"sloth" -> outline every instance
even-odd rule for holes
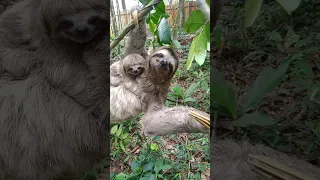
[[[130,81],[130,88],[128,88],[124,81],[117,87],[110,86],[110,117],[111,123],[122,121],[136,116],[142,112],[146,112],[142,118],[142,128],[143,132],[150,136],[157,135],[166,135],[178,133],[208,133],[210,129],[207,129],[189,115],[189,111],[195,111],[204,116],[209,118],[208,114],[189,107],[178,107],[166,108],[164,106],[172,79],[179,65],[178,57],[174,50],[168,47],[160,47],[153,52],[146,60],[146,67],[142,74],[136,77],[136,81]],[[111,78],[110,84],[113,83]]]
[[[110,107],[110,116],[111,122],[123,120],[134,117],[146,110],[149,102],[152,98],[164,103],[167,96],[169,86],[172,78],[174,74],[178,67],[179,62],[177,56],[171,48],[163,47],[158,49],[149,57],[145,61],[140,55],[134,54],[128,56],[124,59],[120,61],[116,62],[120,68],[117,69],[123,69],[121,76],[117,77],[122,79],[121,85],[116,87],[112,86],[114,80],[115,79],[111,78],[110,85],[110,103],[113,103]],[[131,78],[126,75],[125,67],[129,64],[129,66],[135,65],[136,56],[139,60],[139,68],[141,65],[141,61],[145,62],[145,67],[143,73],[141,74],[133,80],[132,78],[125,81],[126,78]],[[113,64],[110,68],[112,73],[113,67],[117,67]],[[119,83],[119,80],[115,81]],[[157,97],[153,96],[157,95]]]
[[[134,83],[135,82],[137,77],[143,73],[146,67],[146,61],[141,55],[133,53],[127,56],[123,59],[114,63],[110,66],[110,86],[116,87],[120,85],[123,81],[127,81],[123,84],[125,84],[127,89],[130,89],[130,82]]]
[[[0,179],[17,180],[31,180],[78,179],[95,164],[109,154],[109,144],[107,132],[109,111],[109,70],[110,62],[107,56],[109,52],[108,24],[109,14],[109,2],[99,0],[24,0],[7,9],[1,16],[0,21],[0,122]]]
[[[147,58],[148,54],[145,47],[145,43],[147,38],[146,25],[146,21],[145,17],[144,17],[140,19],[138,25],[133,28],[128,34],[128,38],[123,52],[123,57],[125,57],[133,53],[140,54],[143,58]],[[133,12],[136,11],[140,11],[142,8],[139,6],[133,6],[130,10],[131,15],[132,19],[134,16]]]

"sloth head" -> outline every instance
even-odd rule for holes
[[[122,63],[125,74],[131,77],[135,77],[140,75],[145,71],[146,65],[146,61],[141,55],[134,53],[125,57],[122,61]]]
[[[103,36],[105,36],[108,30],[108,5],[107,1],[99,0],[41,0],[40,12],[42,16],[42,20],[47,31],[49,38],[57,39],[58,40],[69,41],[77,43],[82,44],[89,42],[95,38],[100,38]]]
[[[161,47],[157,49],[149,56],[149,68],[150,68],[153,75],[166,81],[167,80],[171,79],[175,73],[179,65],[178,57],[177,55],[172,48],[166,47]]]

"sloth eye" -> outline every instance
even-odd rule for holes
[[[163,58],[165,56],[161,53],[158,53],[153,56],[156,57]]]
[[[63,19],[65,20],[61,20],[58,25],[58,28],[61,29],[68,29],[72,27],[73,26],[73,22],[69,20]]]

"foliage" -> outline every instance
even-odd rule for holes
[[[318,31],[320,25],[319,2],[311,0],[301,1],[286,1],[264,0],[256,18],[250,28],[245,28],[245,20],[250,13],[246,13],[245,4],[249,2],[235,1],[226,5],[221,13],[219,25],[214,30],[214,46],[217,51],[214,58],[219,60],[217,68],[224,74],[217,72],[219,77],[212,77],[216,82],[211,87],[224,84],[224,89],[232,89],[219,96],[219,90],[214,98],[222,98],[211,106],[219,113],[218,120],[223,118],[232,120],[233,126],[242,127],[223,135],[239,139],[249,139],[253,142],[262,142],[278,150],[310,160],[314,160],[319,157],[320,143],[320,133],[319,129],[320,115],[319,102],[320,74],[319,53],[320,47],[319,40],[320,35]],[[224,95],[228,97],[233,103],[226,102],[223,107],[214,104],[223,104]],[[273,78],[278,79],[282,83],[268,84]],[[234,98],[238,104],[234,111]],[[281,78],[276,78],[277,70]],[[285,7],[287,2],[290,7]],[[235,118],[231,117],[236,114]]]
[[[268,67],[261,71],[257,78],[251,86],[246,94],[242,103],[239,108],[236,100],[236,96],[235,92],[232,87],[229,86],[219,71],[214,68],[211,72],[211,82],[215,85],[210,88],[211,96],[212,106],[211,110],[225,116],[229,117],[233,119],[233,125],[238,126],[245,127],[251,125],[267,126],[276,123],[276,121],[269,118],[264,115],[260,112],[255,111],[255,112],[248,114],[259,102],[263,97],[277,87],[283,78],[287,70],[289,64],[287,61],[275,70],[270,67]]]
[[[195,36],[191,45],[186,66],[187,69],[189,70],[191,66],[194,59],[200,66],[203,65],[207,55],[207,51],[209,51],[210,47],[210,22],[206,20],[204,14],[199,10],[195,10],[190,14],[188,18],[184,24],[184,28],[185,32],[191,34],[195,33]],[[163,1],[155,7],[146,17],[146,21],[155,39],[149,44],[155,48],[157,42],[160,46],[167,45],[174,46],[180,49],[181,45],[176,39],[172,39],[172,34],[167,20],[170,16],[165,12],[165,6]],[[141,3],[145,5],[152,0],[140,0]]]

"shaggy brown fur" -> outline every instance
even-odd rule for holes
[[[216,180],[269,180],[269,179],[253,171],[253,167],[249,164],[248,160],[249,160],[248,154],[267,156],[268,157],[274,159],[280,163],[287,165],[299,171],[314,177],[315,179],[319,179],[320,175],[320,170],[319,168],[308,163],[295,157],[289,156],[283,153],[274,150],[268,147],[261,145],[252,145],[246,141],[239,143],[235,142],[231,140],[221,140],[217,142],[212,141],[211,148],[211,178],[209,179]]]
[[[164,104],[165,99],[166,100],[169,87],[171,80],[178,67],[178,58],[174,51],[170,48],[166,47],[162,47],[157,49],[151,56],[146,59],[144,64],[145,68],[142,74],[138,76],[133,79],[129,77],[123,76],[118,76],[118,79],[122,78],[122,83],[117,86],[111,86],[115,82],[111,82],[110,91],[110,100],[111,104],[110,109],[110,114],[111,122],[118,121],[122,121],[136,116],[142,112],[147,110],[148,102],[152,101],[158,101]],[[112,70],[115,67],[120,66],[120,70],[124,68],[123,60],[114,63],[111,67]],[[131,59],[124,59],[128,62],[135,62],[137,57],[139,57],[139,55],[136,54],[127,56]],[[161,65],[159,59],[162,59],[161,62],[166,62],[166,65]],[[111,81],[116,80],[118,82],[120,81],[112,77]],[[126,74],[123,70],[121,74]],[[161,53],[162,58],[158,57]],[[140,56],[139,60],[142,60]]]
[[[13,180],[68,180],[77,179],[108,153],[108,138],[106,129],[108,125],[109,89],[109,48],[107,34],[108,30],[109,2],[99,0],[24,0],[3,13],[0,22],[0,122],[0,179]]]

